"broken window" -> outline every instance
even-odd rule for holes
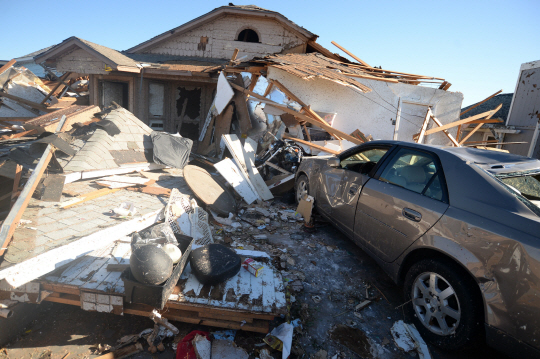
[[[175,127],[175,130],[183,136],[197,141],[199,134],[199,124],[201,117],[200,113],[201,99],[201,88],[178,87],[178,96],[176,100],[176,106],[178,119],[179,121]]]
[[[149,87],[148,103],[149,113],[149,124],[152,129],[159,130],[163,130],[164,126],[164,122],[163,118],[164,113],[165,93],[165,85],[161,83],[150,82]]]
[[[238,36],[237,41],[250,42],[258,43],[259,39],[258,35],[254,30],[250,29],[245,29],[240,32]]]
[[[128,92],[129,90],[128,83],[123,82],[105,81],[100,81],[100,108],[111,106],[113,102],[125,108],[129,108],[128,99]]]

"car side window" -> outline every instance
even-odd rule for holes
[[[376,165],[380,159],[384,156],[388,149],[384,148],[372,148],[360,151],[341,159],[340,166],[344,169],[363,174],[368,174]]]
[[[418,151],[402,148],[397,153],[386,167],[378,179],[387,182],[440,201],[444,201],[444,192],[442,184],[442,173],[438,164],[432,156],[426,153]]]

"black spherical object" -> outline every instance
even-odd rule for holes
[[[241,267],[241,258],[237,255],[235,251],[220,244],[210,244],[196,249],[191,252],[190,261],[191,268],[197,279],[203,284],[209,284],[213,285],[223,282],[237,274]]]
[[[156,285],[163,283],[171,276],[173,269],[173,263],[170,257],[163,249],[153,245],[144,245],[137,248],[132,252],[130,259],[130,267],[133,277],[138,281],[145,284]]]

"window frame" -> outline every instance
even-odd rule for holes
[[[436,153],[419,148],[406,146],[395,146],[391,154],[386,153],[388,155],[380,166],[376,167],[377,170],[373,177],[375,179],[404,189],[411,192],[443,203],[450,204],[448,189],[444,173],[444,169],[440,160]],[[436,172],[425,186],[421,193],[416,192],[401,186],[381,180],[380,177],[384,171],[392,161],[399,153],[403,149],[423,153],[431,158],[435,164],[436,168]],[[443,193],[442,199],[440,200],[427,196],[424,194],[428,187],[428,185],[431,185],[437,175],[439,176],[441,184],[441,189]]]
[[[386,149],[386,152],[377,163],[375,167],[369,172],[365,175],[369,176],[370,178],[374,178],[375,173],[378,171],[379,166],[383,164],[386,160],[387,156],[393,151],[394,145],[377,144],[379,145],[370,145],[355,147],[345,151],[338,155],[338,159],[340,160],[340,164],[339,168],[347,171],[347,169],[341,167],[341,162],[343,159],[364,151],[375,149]],[[348,170],[352,172],[355,171]]]

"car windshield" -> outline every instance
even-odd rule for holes
[[[540,217],[540,173],[537,169],[536,171],[518,172],[515,173],[501,174],[494,176],[505,185],[505,187],[514,194],[536,214]]]

